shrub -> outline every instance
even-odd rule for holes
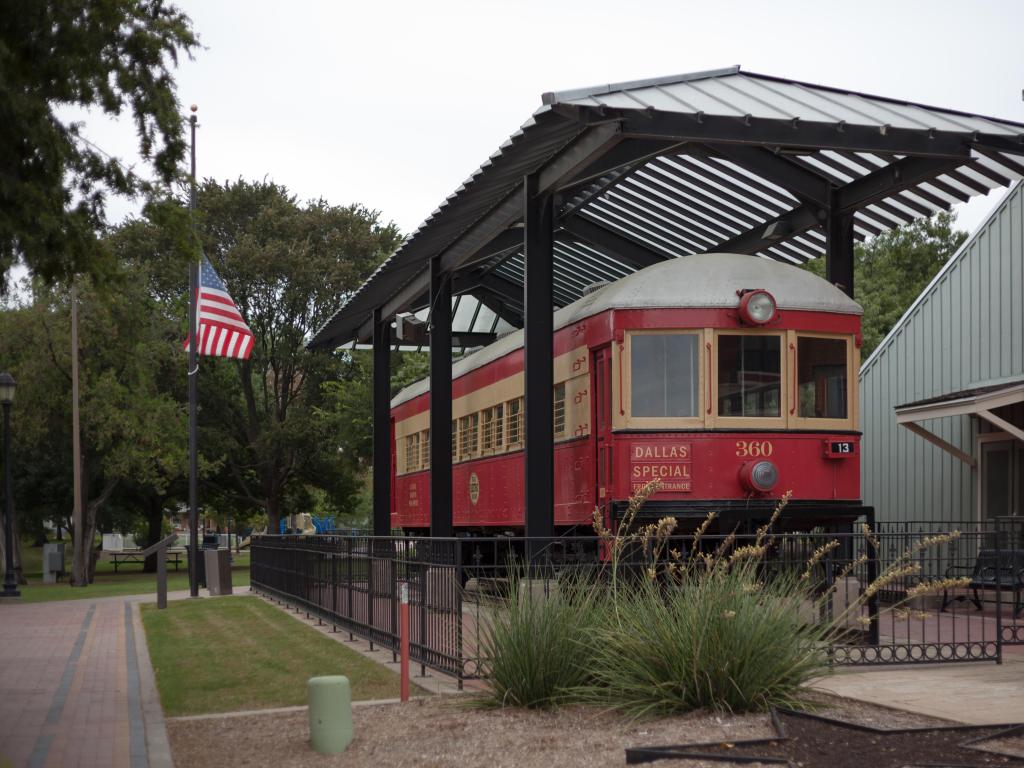
[[[807,594],[795,579],[785,578],[759,583],[752,562],[730,568],[714,567],[701,574],[691,574],[684,583],[665,588],[650,580],[619,590],[612,609],[601,614],[601,624],[590,634],[587,651],[590,667],[590,682],[572,692],[576,700],[603,704],[639,716],[684,712],[702,708],[730,711],[762,711],[773,705],[796,706],[799,702],[801,685],[827,671],[822,641],[827,630],[800,620]]]
[[[481,625],[481,653],[491,685],[491,704],[533,707],[575,702],[601,704],[639,717],[685,712],[703,708],[728,712],[763,711],[773,706],[800,707],[805,683],[831,672],[827,648],[845,634],[850,623],[869,626],[868,600],[881,589],[919,573],[918,553],[957,538],[958,532],[923,538],[898,555],[836,616],[829,605],[837,583],[879,554],[879,540],[864,526],[865,551],[842,567],[831,585],[816,577],[823,560],[841,544],[834,539],[819,546],[805,563],[772,563],[773,526],[791,497],[785,493],[768,522],[750,539],[726,534],[712,550],[705,534],[716,515],[710,514],[685,545],[671,539],[677,523],[672,517],[632,530],[643,503],[658,488],[657,481],[637,491],[616,531],[607,529],[598,510],[593,523],[607,558],[605,573],[595,584],[577,578],[544,595],[513,577],[508,596],[491,607]],[[963,579],[921,581],[888,610],[900,610],[906,600],[964,583]]]
[[[482,611],[480,631],[480,653],[486,664],[485,672],[490,684],[490,696],[486,701],[491,704],[539,708],[549,707],[563,700],[567,692],[585,684],[588,679],[586,659],[582,657],[583,639],[594,629],[599,608],[597,589],[580,581],[565,583],[527,581],[519,572],[510,579],[508,593]]]

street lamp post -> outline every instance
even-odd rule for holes
[[[4,493],[5,504],[4,511],[5,574],[2,597],[7,598],[20,598],[14,566],[13,518],[13,506],[10,427],[10,410],[13,402],[16,385],[15,379],[8,373],[0,373],[0,403],[3,407],[4,425],[4,464],[5,470]]]

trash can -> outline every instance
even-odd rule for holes
[[[64,542],[50,542],[43,545],[43,562],[42,567],[43,583],[56,583],[57,579],[65,573],[65,546]]]
[[[206,585],[211,596],[232,594],[231,570],[230,561],[230,552],[226,549],[208,549],[203,552],[206,577]]]

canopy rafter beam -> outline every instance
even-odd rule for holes
[[[963,162],[963,157],[970,157],[968,152],[959,159],[906,157],[889,165],[881,167],[835,190],[835,213],[843,215],[852,215],[858,210],[900,191],[924,182]],[[716,249],[729,252],[755,253],[776,243],[781,239],[787,239],[823,224],[827,217],[807,206],[801,206],[776,217],[718,245]],[[771,230],[784,234],[783,238],[766,237],[765,233]]]
[[[644,111],[604,108],[602,115],[597,108],[580,106],[581,120],[586,122],[619,118],[622,122],[622,130],[624,138],[662,138],[705,143],[768,146],[815,151],[831,150],[939,157],[958,157],[969,142],[999,150],[1024,154],[1024,144],[1006,137],[960,132],[933,131],[929,132],[886,126],[884,131],[877,127],[825,122],[800,121],[794,126],[793,121],[756,118],[747,119],[724,116],[659,112],[652,115]]]

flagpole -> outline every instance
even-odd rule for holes
[[[194,598],[199,596],[198,566],[199,562],[198,538],[197,441],[198,360],[197,339],[197,302],[199,282],[199,264],[198,255],[194,254],[189,266],[189,327],[188,376],[189,462],[188,474],[189,480],[189,511],[190,545],[189,568],[190,596]],[[196,190],[196,164],[195,145],[197,118],[197,105],[192,105],[189,120],[191,131],[191,180],[189,206],[193,235],[197,234],[195,218]]]

